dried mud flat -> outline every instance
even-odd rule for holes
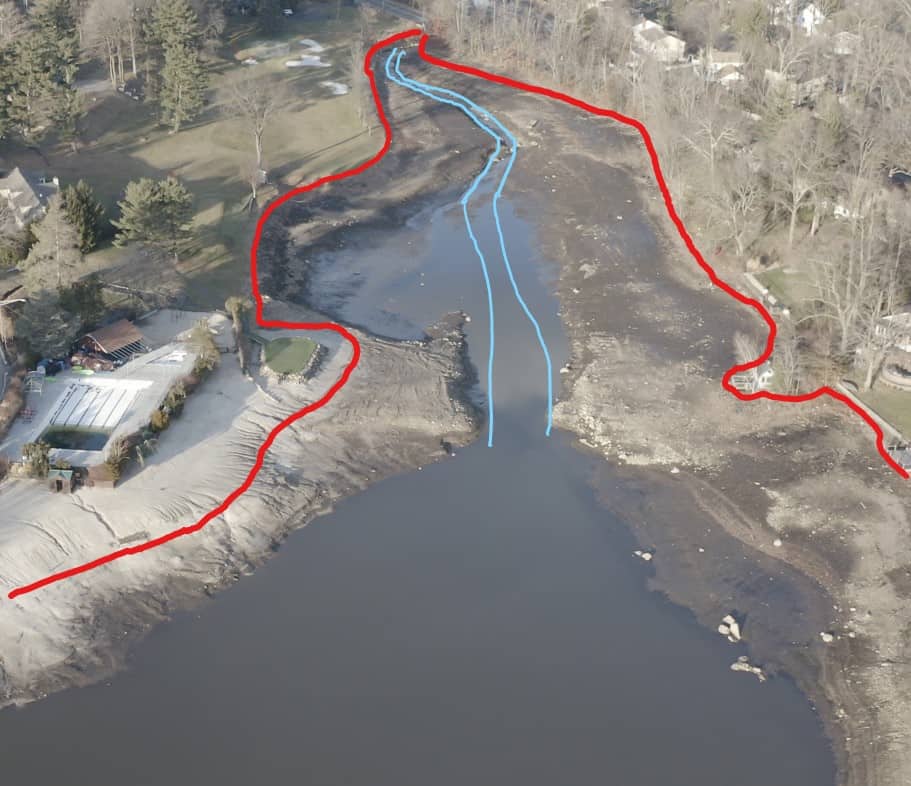
[[[752,659],[770,673],[783,672],[794,678],[817,709],[833,744],[841,783],[850,786],[897,786],[911,782],[911,670],[907,643],[911,618],[911,531],[907,512],[911,488],[888,468],[877,453],[871,432],[852,412],[832,401],[795,404],[738,401],[720,388],[722,373],[735,362],[732,337],[737,330],[765,339],[765,328],[758,316],[712,286],[682,244],[665,212],[640,138],[619,125],[548,100],[439,70],[430,71],[410,60],[405,72],[463,92],[495,110],[519,140],[520,153],[506,196],[535,215],[541,255],[558,263],[561,315],[572,344],[572,361],[562,372],[555,424],[578,435],[580,447],[608,458],[596,482],[605,503],[630,524],[643,547],[656,551],[648,568],[651,586],[693,610],[702,623],[714,628],[725,613],[738,612]],[[462,149],[479,136],[454,112],[438,116],[434,143],[445,137]],[[746,288],[738,273],[720,266],[718,272],[736,287]],[[394,127],[407,136],[409,123],[396,116]]]
[[[492,107],[518,138],[522,149],[506,196],[534,207],[542,256],[558,262],[561,315],[572,344],[572,361],[561,377],[557,425],[578,435],[581,447],[607,457],[597,483],[605,502],[630,524],[643,546],[655,549],[650,583],[713,628],[727,611],[738,611],[754,662],[792,675],[817,707],[834,743],[842,782],[851,786],[897,786],[911,781],[905,750],[911,728],[911,681],[907,661],[911,557],[907,511],[909,488],[883,464],[863,423],[836,404],[740,403],[720,388],[721,375],[733,362],[733,331],[762,334],[759,318],[709,285],[666,219],[639,140],[608,121],[503,88],[433,70],[434,83],[447,83]],[[53,621],[67,631],[90,630],[91,638],[56,660],[57,666],[29,684],[6,680],[7,697],[77,683],[111,667],[138,631],[207,590],[230,581],[259,563],[289,528],[382,474],[406,469],[441,455],[440,438],[462,445],[476,434],[475,414],[462,400],[470,375],[458,335],[447,329],[424,344],[387,342],[363,335],[363,364],[333,405],[301,422],[280,440],[252,494],[194,543],[193,564],[177,543],[160,552],[167,565],[136,557],[136,575],[123,577],[113,565],[100,589],[81,579],[47,591],[66,610]],[[482,165],[488,140],[459,115],[393,89],[387,97],[396,138],[389,156],[365,174],[294,201],[275,218],[288,232],[271,246],[277,269],[266,270],[265,292],[306,301],[308,256],[343,246],[351,229],[400,224],[426,201],[451,198]],[[246,460],[265,427],[260,423],[236,433],[218,454],[233,467]],[[316,480],[303,476],[301,452],[318,449],[325,460]],[[159,505],[168,517],[187,521],[190,499],[181,497],[173,506]],[[253,415],[277,419],[274,401],[261,400]],[[26,607],[16,629],[22,631],[37,607]],[[63,603],[72,593],[84,597],[82,605]],[[422,75],[410,59],[405,73]],[[833,643],[822,643],[821,632],[833,633]]]
[[[731,341],[736,330],[764,338],[764,327],[757,316],[708,284],[665,215],[639,138],[605,128],[608,122],[531,99],[510,115],[515,129],[528,129],[533,116],[540,121],[526,142],[516,181],[531,194],[546,192],[548,224],[540,233],[546,253],[561,263],[559,295],[574,354],[555,415],[557,425],[575,432],[583,443],[620,466],[602,482],[616,509],[634,526],[644,546],[656,548],[654,584],[713,627],[732,608],[746,617],[744,634],[755,662],[790,673],[817,707],[834,744],[841,782],[855,786],[897,786],[911,781],[911,765],[907,753],[911,722],[911,670],[908,665],[909,593],[911,586],[911,541],[907,511],[911,488],[886,466],[876,450],[872,434],[856,415],[837,403],[788,404],[738,401],[719,386],[724,371],[736,362]],[[743,289],[743,280],[723,269],[721,274]]]

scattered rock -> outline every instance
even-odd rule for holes
[[[760,667],[750,664],[748,657],[744,655],[739,657],[737,661],[730,666],[731,670],[751,673],[757,676],[760,682],[764,682],[768,679]]]
[[[718,627],[718,632],[727,637],[731,643],[736,643],[742,641],[742,636],[739,623],[730,613],[723,618],[721,623]]]

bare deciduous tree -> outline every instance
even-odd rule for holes
[[[714,190],[716,183],[716,169],[720,160],[732,153],[738,142],[742,140],[742,119],[739,113],[732,112],[722,104],[719,90],[709,90],[694,119],[694,127],[691,133],[685,136],[687,143],[708,163],[710,187]]]
[[[774,205],[784,211],[788,220],[788,249],[793,247],[799,213],[802,208],[811,204],[814,196],[822,191],[831,178],[831,170],[834,153],[826,144],[826,137],[817,132],[816,122],[808,112],[800,111],[788,118],[769,143],[767,153],[767,166],[770,183],[770,195]]]
[[[256,197],[256,180],[262,177],[264,153],[263,138],[270,119],[284,100],[285,94],[283,87],[277,84],[268,83],[261,79],[257,79],[250,75],[244,75],[230,83],[230,99],[226,109],[230,115],[240,117],[253,142],[255,159],[252,167],[254,173],[251,179],[254,201]]]
[[[758,233],[763,191],[759,178],[743,157],[725,165],[719,177],[719,182],[709,195],[718,225],[723,228],[723,235],[717,239],[721,241],[730,240],[734,242],[737,256],[742,259],[748,246]]]
[[[779,320],[778,329],[772,359],[775,375],[774,379],[776,390],[786,395],[795,395],[800,393],[804,374],[804,366],[803,357],[800,347],[800,339],[792,323],[788,320]]]

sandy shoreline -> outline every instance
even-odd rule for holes
[[[254,569],[268,557],[288,533],[331,508],[333,502],[390,475],[445,457],[441,439],[460,446],[472,440],[477,432],[476,412],[463,401],[458,388],[466,374],[461,326],[456,318],[438,327],[427,341],[395,343],[360,334],[362,354],[358,372],[329,405],[288,428],[276,441],[251,489],[201,532],[0,604],[0,637],[6,642],[0,663],[0,704],[24,702],[61,688],[95,681],[120,665],[129,648],[150,626]],[[350,356],[350,346],[323,333],[315,335],[330,351],[318,374],[305,383],[277,383],[264,376],[247,380],[231,354],[188,400],[185,411],[166,433],[144,468],[112,489],[82,489],[72,495],[51,495],[39,483],[12,479],[0,486],[0,501],[7,521],[0,560],[0,590],[4,594],[17,585],[95,557],[140,535],[147,539],[195,521],[241,483],[262,440],[278,421],[322,394],[339,375]],[[317,315],[274,302],[266,307],[270,318],[314,321]]]
[[[15,644],[0,652],[0,705],[24,703],[63,688],[93,683],[121,667],[131,647],[156,624],[225,587],[264,562],[290,532],[331,509],[333,503],[386,477],[447,457],[447,448],[466,445],[477,436],[480,416],[474,401],[475,371],[468,358],[460,315],[442,316],[439,325],[427,325],[423,341],[391,341],[354,328],[362,349],[361,361],[349,382],[330,403],[280,434],[251,490],[201,532],[0,605],[0,637]],[[266,434],[280,420],[321,395],[340,376],[351,350],[336,334],[319,332],[311,336],[330,350],[317,375],[304,384],[280,384],[263,376],[246,381],[232,354],[188,401],[185,410],[142,471],[110,490],[84,489],[71,497],[51,495],[41,485],[19,479],[0,484],[0,502],[12,523],[0,532],[0,593],[103,554],[127,542],[134,543],[194,522],[240,484]],[[383,199],[363,205],[364,180],[327,187],[283,206],[271,219],[259,251],[260,288],[270,301],[264,317],[296,321],[324,321],[325,315],[285,301],[306,299],[307,254],[340,247],[350,226],[387,226],[405,221],[418,205],[444,198],[481,167],[484,139],[453,161],[448,140],[441,136],[429,147],[422,135],[433,126],[418,112],[410,134],[403,134],[383,161]],[[225,322],[225,334],[217,341],[231,341]]]

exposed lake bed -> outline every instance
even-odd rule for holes
[[[737,484],[763,461],[730,463],[693,414],[684,418],[685,440],[666,434],[652,412],[652,434],[634,419],[637,402],[615,393],[644,379],[630,370],[674,361],[699,339],[644,314],[636,303],[681,303],[673,279],[663,290],[623,290],[601,270],[578,269],[595,254],[574,250],[566,214],[540,197],[545,161],[531,158],[508,204],[509,241],[538,305],[567,382],[560,424],[587,441],[591,454],[577,450],[566,433],[543,438],[543,366],[529,329],[500,277],[497,297],[500,357],[495,372],[498,421],[494,449],[478,444],[340,503],[333,513],[293,536],[269,566],[207,604],[201,617],[180,616],[147,639],[114,684],[56,696],[24,711],[0,714],[0,747],[20,781],[40,783],[64,774],[63,761],[135,783],[159,783],[169,777],[212,779],[215,759],[219,783],[270,782],[302,773],[315,782],[397,783],[537,782],[730,783],[831,784],[835,775],[816,716],[788,679],[762,683],[728,668],[745,650],[694,624],[692,616],[645,589],[645,581],[693,611],[709,629],[731,610],[743,618],[750,655],[772,673],[783,667],[809,692],[820,676],[820,631],[833,623],[825,591],[773,557],[772,534],[746,524],[756,504]],[[345,225],[307,253],[306,269],[289,271],[312,306],[394,341],[414,341],[447,310],[467,313],[465,332],[475,368],[487,362],[481,275],[452,200],[484,148],[462,143],[476,132],[451,113],[431,114],[440,131],[430,156],[411,169],[405,154],[394,167],[398,179],[456,158],[442,196],[428,183],[389,205],[385,229],[360,227],[342,205],[355,203],[360,184],[332,188],[340,204],[315,216],[345,215]],[[657,261],[661,250],[628,176],[614,173],[608,198],[576,170],[557,167],[552,188],[576,187],[578,200],[566,204],[582,228],[624,212],[623,234],[610,230],[619,258]],[[724,370],[729,351],[706,343],[693,382]],[[49,733],[67,755],[29,763],[29,743]],[[420,155],[427,125],[393,121],[411,155]],[[737,525],[737,505],[749,508],[741,527],[756,543],[749,549],[711,518],[711,510]],[[657,400],[692,402],[681,373],[668,372],[675,384],[657,390]],[[605,430],[592,425],[611,407],[631,413],[604,444]],[[128,762],[147,758],[150,741],[172,752],[138,775]],[[510,115],[519,129],[544,113],[514,101]],[[610,357],[613,380],[591,364]],[[711,303],[738,325],[733,304]],[[655,550],[649,565],[632,555],[642,547]],[[598,410],[584,400],[599,385]],[[658,462],[647,449],[669,446]],[[797,417],[791,407],[773,427]],[[578,214],[588,198],[592,219]]]

